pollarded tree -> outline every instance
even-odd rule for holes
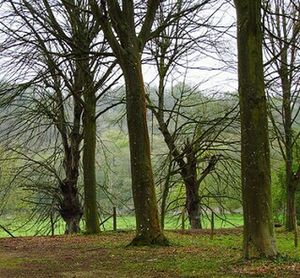
[[[78,194],[77,183],[79,172],[79,165],[81,153],[81,142],[84,141],[83,152],[84,185],[86,229],[88,233],[98,233],[99,227],[96,198],[95,157],[96,133],[96,119],[100,115],[96,115],[96,102],[104,95],[106,88],[110,86],[107,81],[116,64],[106,58],[104,67],[100,49],[105,51],[106,47],[103,38],[99,37],[100,29],[98,24],[91,20],[92,15],[86,10],[87,6],[87,1],[59,1],[27,1],[17,4],[12,1],[6,1],[6,10],[10,4],[13,11],[10,15],[17,19],[16,26],[7,24],[11,17],[3,17],[3,30],[10,38],[3,45],[3,49],[9,52],[14,51],[15,44],[19,45],[17,57],[11,64],[18,66],[13,68],[15,77],[20,73],[17,69],[26,70],[29,64],[32,70],[22,78],[28,79],[26,84],[35,85],[43,97],[43,89],[47,103],[41,103],[41,99],[36,99],[35,103],[40,103],[45,109],[40,111],[51,120],[59,132],[64,153],[64,167],[67,177],[60,183],[61,191],[64,196],[62,202],[62,217],[68,219],[73,212],[77,213],[78,209],[71,207],[71,203],[77,201],[73,195]],[[81,209],[77,217],[77,230],[82,213]],[[72,117],[69,109],[65,109],[71,105],[73,110]],[[97,56],[91,54],[97,49]],[[23,29],[17,28],[22,23]],[[48,100],[46,92],[50,92]],[[72,125],[69,118],[73,118]],[[55,92],[53,98],[51,92]],[[69,102],[70,98],[74,102]],[[54,101],[55,105],[51,105]]]
[[[8,38],[2,43],[3,48],[1,53],[2,57],[14,53],[9,61],[9,66],[3,69],[4,73],[14,78],[7,80],[10,84],[2,88],[5,97],[1,100],[11,107],[8,113],[8,122],[13,123],[12,118],[16,121],[7,131],[8,135],[9,147],[19,152],[19,156],[22,161],[28,160],[27,167],[32,169],[32,173],[37,171],[44,164],[44,176],[48,176],[48,180],[53,182],[52,176],[57,180],[47,189],[41,189],[54,199],[60,215],[66,223],[66,233],[77,233],[80,229],[80,222],[83,212],[79,196],[77,184],[79,173],[81,134],[81,129],[82,106],[80,102],[81,94],[78,90],[78,81],[65,83],[64,78],[60,73],[70,66],[70,62],[63,62],[58,57],[59,50],[64,49],[63,43],[54,44],[55,38],[37,23],[33,24],[31,20],[35,16],[32,12],[33,7],[26,2],[22,3],[16,3],[12,1],[6,1],[4,5],[6,11],[2,15],[2,36]],[[44,145],[33,143],[40,140],[49,143],[49,149],[43,162],[35,157],[38,152],[43,152]],[[23,183],[26,188],[34,191],[33,182]],[[62,167],[65,171],[59,171],[57,165],[59,159],[63,160]],[[69,99],[73,100],[73,111],[71,112]],[[15,24],[7,24],[13,17]],[[76,97],[69,93],[73,90],[76,91]],[[14,134],[14,140],[11,140],[10,134]],[[24,133],[24,128],[32,131]],[[57,138],[53,142],[49,137]],[[47,159],[50,157],[57,157],[58,159]],[[36,186],[36,192],[42,187]],[[62,156],[57,155],[61,149]],[[21,153],[24,146],[24,155]],[[49,43],[51,37],[53,43]],[[36,184],[40,184],[37,179]],[[58,140],[61,145],[57,144]]]
[[[244,257],[249,258],[255,254],[260,256],[273,257],[277,256],[277,251],[273,228],[271,193],[270,160],[268,133],[267,107],[264,85],[262,50],[261,0],[235,0],[237,16],[238,63],[239,86],[239,90],[241,121],[241,141],[242,185],[244,220]]]
[[[224,201],[227,198],[236,198],[227,194],[229,188],[234,187],[236,178],[233,173],[238,159],[234,159],[235,146],[237,143],[229,130],[237,117],[236,105],[226,105],[226,100],[218,98],[201,96],[199,91],[189,88],[183,84],[180,88],[180,94],[175,93],[176,89],[172,87],[172,94],[174,98],[174,105],[166,105],[162,108],[163,118],[159,118],[160,111],[155,102],[149,102],[149,106],[158,121],[158,127],[162,134],[172,159],[169,169],[166,176],[165,188],[162,199],[162,213],[164,216],[168,188],[172,183],[168,182],[171,176],[177,175],[172,179],[181,180],[184,186],[185,202],[185,206],[190,224],[191,229],[198,229],[202,228],[202,224],[201,220],[206,211],[215,209],[217,207],[225,207]],[[170,93],[167,89],[163,94],[166,104],[171,98]],[[226,182],[230,181],[226,191],[222,185],[225,176],[229,178]]]
[[[149,43],[149,51],[156,67],[158,78],[158,86],[155,97],[150,93],[148,103],[158,123],[159,129],[173,158],[185,186],[186,201],[185,205],[192,230],[201,228],[201,210],[203,197],[200,193],[201,187],[209,175],[214,172],[216,164],[224,164],[228,157],[224,151],[230,142],[221,137],[225,130],[234,120],[234,105],[225,109],[209,113],[213,109],[208,109],[203,114],[200,107],[209,107],[217,99],[199,96],[199,91],[188,87],[184,84],[171,90],[166,90],[166,86],[170,79],[180,81],[188,80],[189,63],[197,64],[194,57],[205,56],[211,56],[215,54],[211,48],[207,49],[207,45],[214,45],[218,48],[220,41],[214,32],[222,32],[226,29],[223,25],[218,28],[218,24],[212,15],[220,9],[220,4],[215,5],[205,1],[186,17],[178,17],[162,31],[160,35]],[[168,15],[165,11],[170,7],[169,2],[161,4],[156,21],[158,26],[164,23]],[[178,15],[190,7],[190,1],[178,1],[177,11]],[[173,71],[185,71],[184,80],[174,77]],[[218,151],[214,145],[223,143],[224,149]],[[173,94],[173,106],[168,104]],[[180,93],[176,92],[179,88]]]
[[[100,232],[97,204],[96,171],[96,162],[95,158],[96,152],[96,121],[100,114],[97,114],[96,109],[97,102],[101,99],[107,90],[115,82],[109,80],[116,64],[112,59],[106,59],[109,55],[105,41],[100,34],[101,32],[99,24],[93,20],[89,10],[88,1],[59,1],[53,3],[49,1],[43,1],[42,5],[37,0],[34,6],[30,4],[32,16],[37,18],[41,22],[49,22],[46,26],[46,31],[53,35],[57,41],[64,44],[70,53],[70,56],[65,53],[60,54],[72,63],[71,70],[74,76],[71,78],[76,86],[71,93],[82,106],[82,120],[83,130],[81,135],[83,140],[82,156],[83,162],[84,198],[84,207],[86,227],[86,232],[90,234]],[[65,23],[57,19],[57,15],[61,13],[61,9],[63,9]],[[45,11],[43,15],[39,15],[38,7],[42,7]],[[59,72],[63,75],[63,70]],[[97,50],[97,55],[94,54]],[[106,55],[102,56],[103,52]]]

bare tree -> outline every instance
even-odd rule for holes
[[[186,198],[185,206],[192,230],[201,228],[201,213],[203,198],[200,194],[200,187],[204,182],[207,176],[214,172],[217,162],[221,160],[221,164],[225,163],[225,153],[221,154],[228,145],[226,141],[220,138],[226,129],[234,120],[235,109],[231,106],[224,114],[220,111],[214,111],[215,115],[207,111],[202,114],[201,107],[208,106],[213,107],[213,102],[217,102],[216,92],[211,93],[212,97],[201,96],[197,88],[189,88],[185,83],[188,78],[189,63],[194,69],[196,63],[195,58],[190,57],[211,56],[215,54],[212,49],[206,46],[214,46],[217,50],[219,43],[218,34],[226,31],[230,27],[218,26],[219,22],[215,22],[213,15],[218,12],[222,5],[218,3],[212,5],[208,2],[204,2],[186,17],[178,17],[162,31],[160,35],[150,42],[148,48],[157,70],[158,80],[158,87],[153,97],[151,91],[148,99],[149,107],[153,113],[158,123],[159,129],[174,160],[185,186]],[[158,27],[165,22],[168,15],[165,11],[170,7],[169,3],[162,3],[156,20]],[[172,79],[173,84],[176,71],[183,72],[183,84],[177,86],[177,94],[176,87],[166,90],[167,83]],[[177,14],[183,12],[190,6],[190,2],[178,1]],[[219,151],[214,147],[215,143],[220,144],[222,140],[225,148]],[[166,189],[162,203],[165,205]],[[174,104],[170,106],[170,97]],[[161,207],[164,213],[165,208]],[[202,188],[202,192],[206,191]]]
[[[265,64],[266,78],[266,83],[270,106],[270,115],[275,137],[278,143],[281,155],[285,163],[286,212],[286,229],[290,231],[294,230],[296,226],[296,217],[295,194],[300,181],[300,165],[296,165],[294,157],[295,149],[300,134],[296,127],[299,123],[299,116],[300,108],[298,104],[299,98],[300,63],[299,56],[300,46],[299,42],[300,36],[300,20],[299,1],[276,1],[271,2],[267,0],[264,4],[265,46],[265,51],[267,60]]]
[[[3,25],[8,38],[3,45],[4,50],[11,52],[16,50],[15,46],[19,44],[25,52],[19,52],[17,57],[12,64],[17,65],[13,73],[14,79],[23,70],[30,69],[29,65],[37,70],[32,77],[26,74],[24,87],[18,79],[14,81],[20,88],[32,86],[39,89],[42,96],[42,91],[49,92],[48,103],[42,103],[39,98],[34,100],[45,110],[40,109],[43,114],[49,118],[60,134],[60,138],[64,153],[64,166],[66,177],[60,184],[61,193],[65,196],[61,204],[62,210],[61,215],[70,225],[69,231],[77,232],[79,228],[79,223],[82,213],[81,207],[78,202],[78,193],[77,184],[79,173],[79,165],[82,139],[84,141],[83,152],[86,228],[88,233],[98,233],[99,226],[96,197],[95,161],[96,123],[96,103],[110,87],[105,84],[115,66],[106,59],[106,66],[100,67],[101,55],[102,51],[107,53],[105,44],[99,35],[100,30],[98,25],[92,21],[90,13],[84,9],[88,6],[84,0],[79,3],[60,1],[54,3],[46,1],[35,1],[16,4],[11,1],[5,5],[10,4],[13,11],[12,15],[24,24],[21,30],[7,24],[11,18],[4,18]],[[70,109],[65,109],[71,104],[73,123],[70,123]],[[76,209],[71,205],[75,202],[81,209]],[[61,20],[57,22],[56,16],[61,16]],[[97,48],[97,55],[92,54]],[[99,94],[99,88],[103,89]],[[71,214],[77,214],[75,218]],[[74,228],[70,227],[75,223]]]

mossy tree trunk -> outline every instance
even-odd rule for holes
[[[100,232],[100,225],[97,204],[96,166],[96,140],[97,136],[96,113],[96,106],[97,100],[96,95],[96,91],[94,87],[93,76],[90,66],[88,54],[89,46],[86,41],[81,41],[82,49],[85,49],[83,56],[77,57],[76,61],[79,71],[80,79],[82,83],[82,91],[84,104],[83,117],[83,152],[82,156],[83,168],[84,196],[84,204],[85,226],[87,234],[96,234]]]
[[[106,38],[112,49],[122,69],[124,75],[126,86],[126,98],[127,118],[131,163],[131,167],[132,189],[135,209],[137,235],[132,242],[132,245],[150,245],[155,244],[164,245],[168,243],[162,232],[159,224],[158,211],[151,163],[150,146],[147,124],[146,113],[146,98],[142,71],[141,66],[141,56],[146,42],[149,38],[155,15],[160,2],[159,0],[155,0],[147,1],[147,7],[146,14],[139,30],[139,36],[136,32],[135,12],[134,1],[122,1],[122,7],[117,0],[103,1],[99,4],[95,0],[90,0],[89,2],[96,19],[101,26]]]
[[[100,232],[100,227],[97,203],[96,168],[96,138],[97,134],[96,119],[96,108],[97,100],[96,95],[97,89],[101,86],[95,80],[94,71],[91,66],[95,61],[92,60],[89,55],[92,45],[93,40],[97,37],[100,29],[97,25],[91,22],[92,17],[86,10],[86,3],[82,2],[77,3],[73,0],[70,2],[65,4],[66,10],[68,11],[73,34],[73,44],[74,62],[77,70],[76,77],[79,81],[81,87],[79,91],[82,95],[83,115],[82,119],[83,125],[83,141],[82,156],[83,172],[84,196],[85,233],[89,234],[96,234]]]
[[[99,218],[98,214],[97,203],[96,174],[96,98],[95,94],[87,89],[84,92],[84,98],[85,106],[83,118],[83,168],[84,190],[84,207],[86,227],[86,233],[91,234],[95,234],[100,232]]]
[[[83,161],[84,193],[85,191],[84,198],[85,217],[86,227],[86,233],[91,234],[98,233],[100,230],[98,212],[97,207],[97,203],[96,196],[97,198],[96,181],[96,173],[95,168],[96,162],[95,158],[96,142],[96,130],[95,111],[95,107],[93,104],[93,96],[88,96],[90,97],[85,98],[85,103],[86,107],[83,118],[83,123],[84,129],[83,138],[84,142],[83,149]]]
[[[132,189],[135,209],[137,236],[131,244],[136,245],[165,244],[165,239],[161,231],[159,223],[158,213],[154,183],[151,162],[150,149],[150,145],[148,133],[146,114],[146,102],[140,55],[137,53],[134,55],[128,55],[122,65],[126,85],[127,123],[128,125],[131,165]]]
[[[240,99],[241,125],[241,136],[242,144],[241,148],[242,186],[244,221],[244,257],[249,258],[255,256],[275,257],[277,254],[273,227],[271,193],[270,162],[266,98],[264,88],[264,81],[262,51],[261,8],[261,1],[257,0],[235,0],[237,14],[238,50],[239,95]]]

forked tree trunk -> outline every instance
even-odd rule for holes
[[[126,96],[127,120],[128,126],[131,163],[132,187],[136,219],[136,229],[137,233],[136,238],[132,241],[132,245],[149,245],[154,244],[163,245],[168,244],[160,228],[154,183],[151,163],[150,150],[150,146],[148,132],[146,114],[146,106],[144,85],[141,66],[140,54],[132,55],[128,55],[121,64],[126,82]]]
[[[82,107],[79,101],[74,96],[73,120],[73,124],[69,133],[68,131],[63,102],[62,92],[58,89],[56,97],[57,104],[59,108],[59,120],[57,124],[57,127],[61,135],[64,152],[64,160],[63,165],[66,177],[60,184],[60,188],[63,198],[60,204],[60,214],[66,224],[65,234],[69,234],[78,233],[80,230],[80,223],[83,213],[81,204],[79,198],[78,188],[77,185],[79,173],[80,149],[82,138],[80,130],[82,111]]]
[[[267,111],[266,98],[264,90],[264,79],[262,53],[261,8],[261,1],[257,0],[235,0],[238,23],[237,27],[238,33],[238,60],[240,109],[241,113],[241,138],[242,144],[241,148],[242,186],[244,221],[244,257],[249,258],[253,256],[276,257],[277,253],[273,228],[271,194],[270,161],[268,134]]]

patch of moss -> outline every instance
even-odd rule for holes
[[[12,257],[7,257],[2,255],[4,254],[0,254],[0,268],[1,270],[10,269],[16,269],[21,268],[22,262],[23,264],[26,260],[26,258]]]

